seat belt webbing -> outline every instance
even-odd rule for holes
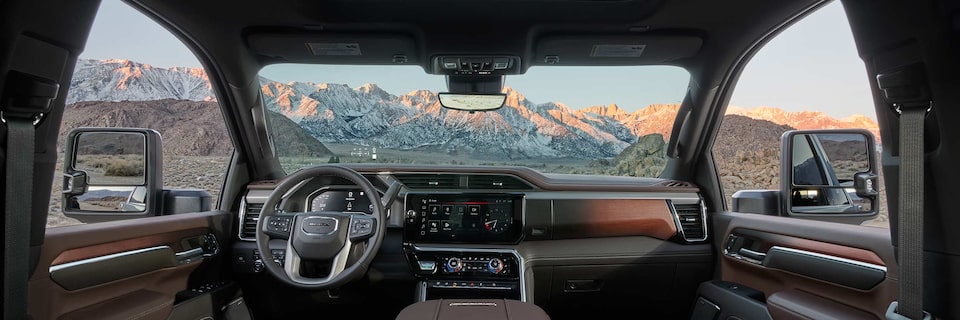
[[[924,167],[924,120],[929,107],[901,108],[899,137],[900,155],[899,173],[900,189],[898,216],[899,232],[898,230],[899,280],[899,295],[897,313],[910,319],[924,319],[923,298],[923,271]]]
[[[3,299],[4,319],[27,319],[27,289],[29,261],[30,222],[32,213],[32,205],[34,146],[34,122],[32,118],[24,118],[6,117],[7,135],[7,149],[4,220],[5,225],[4,254],[4,294]]]

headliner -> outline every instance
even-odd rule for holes
[[[304,46],[292,46],[293,50],[266,50],[256,45],[256,39],[287,39],[302,44],[312,37],[363,35],[393,35],[409,40],[408,64],[428,65],[433,55],[466,53],[518,55],[523,62],[524,70],[531,65],[543,64],[542,52],[536,52],[546,39],[578,36],[588,41],[593,38],[626,39],[633,42],[642,41],[672,40],[671,45],[661,45],[661,54],[648,59],[624,59],[606,64],[622,65],[669,64],[687,68],[694,76],[700,68],[727,64],[761,37],[814,4],[817,0],[793,1],[748,0],[742,1],[691,0],[679,1],[645,0],[606,1],[602,0],[511,0],[507,1],[369,0],[282,0],[265,3],[251,0],[207,1],[130,0],[134,5],[159,17],[195,43],[219,65],[229,83],[248,84],[263,65],[286,62],[346,64],[392,64],[385,58],[397,52],[380,52],[381,59],[365,61],[311,57]],[[596,65],[589,60],[568,53],[562,63],[569,65]],[[558,46],[574,51],[577,46],[566,43]],[[691,49],[689,39],[695,39],[698,45]]]

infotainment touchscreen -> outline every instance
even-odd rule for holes
[[[460,243],[517,243],[522,235],[522,215],[523,195],[517,194],[408,194],[406,198],[405,233],[405,240],[409,242]]]

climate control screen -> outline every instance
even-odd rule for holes
[[[522,235],[522,208],[523,196],[518,194],[408,194],[406,200],[405,229],[405,237],[407,241],[418,242],[461,243],[517,243]]]

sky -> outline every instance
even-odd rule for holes
[[[773,106],[789,111],[819,111],[838,118],[858,113],[876,119],[864,64],[857,54],[850,29],[840,3],[835,1],[788,28],[765,46],[748,64],[741,77],[729,104],[742,107]],[[682,68],[661,66],[639,66],[635,67],[532,67],[523,75],[506,76],[506,85],[512,87],[534,102],[561,102],[575,109],[614,103],[629,112],[654,103],[679,103],[686,91],[689,75]],[[198,61],[188,49],[166,30],[120,1],[104,0],[81,58],[98,59],[128,59],[160,67],[201,67]],[[274,65],[261,70],[262,76],[281,82],[298,81],[344,83],[354,87],[373,82],[392,94],[402,94],[419,89],[446,91],[443,76],[428,75],[418,66],[354,66]]]

